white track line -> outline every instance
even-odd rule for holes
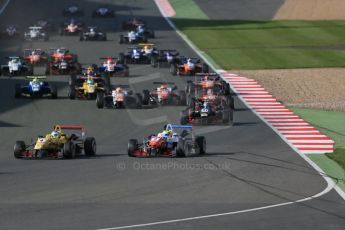
[[[7,0],[0,10],[0,15],[3,13],[7,6],[10,2],[12,0]]]

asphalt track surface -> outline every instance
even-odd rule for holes
[[[249,209],[303,199],[321,192],[328,186],[323,178],[240,102],[236,100],[235,126],[224,126],[197,127],[196,131],[206,136],[208,153],[202,157],[168,159],[164,158],[148,159],[129,158],[126,154],[127,141],[131,138],[140,138],[159,131],[165,122],[179,122],[180,107],[169,107],[141,110],[98,110],[94,101],[67,100],[67,76],[57,76],[47,79],[58,85],[60,99],[54,101],[47,99],[40,100],[12,99],[15,82],[24,82],[21,78],[9,79],[1,76],[0,86],[0,229],[96,229],[131,225]],[[25,47],[35,47],[44,48],[64,46],[77,53],[82,64],[98,63],[101,56],[116,55],[128,46],[117,44],[121,21],[132,15],[139,16],[148,22],[158,33],[154,42],[161,48],[175,48],[185,55],[196,55],[170,28],[160,14],[153,1],[137,1],[133,0],[105,1],[96,0],[92,1],[79,1],[88,14],[82,19],[88,24],[100,25],[108,31],[109,42],[79,42],[77,37],[52,36],[49,42],[31,42],[0,41],[1,56],[20,54]],[[345,229],[345,203],[333,189],[323,196],[304,202],[254,212],[146,227],[147,229]],[[91,158],[82,157],[72,160],[17,160],[13,158],[13,143],[22,139],[28,142],[37,135],[47,133],[55,123],[73,125],[83,124],[87,127],[88,135],[96,138],[98,146],[98,156]],[[28,26],[35,20],[36,16],[54,18],[58,23],[63,20],[60,9],[70,1],[13,0],[0,18],[1,24],[14,23],[23,27]],[[114,79],[116,84],[129,84],[136,91],[153,87],[152,82],[162,79],[176,82],[178,87],[183,88],[185,79],[170,76],[167,69],[154,69],[149,66],[131,65],[131,78]],[[103,4],[116,8],[116,19],[92,19],[89,12]]]

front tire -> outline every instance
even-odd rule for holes
[[[15,145],[14,146],[14,157],[17,158],[21,158],[22,155],[20,154],[24,151],[25,151],[26,146],[24,141],[16,141]]]
[[[135,152],[137,149],[138,151],[138,141],[135,139],[130,139],[128,143],[128,156],[131,157],[135,157],[134,151]]]
[[[87,137],[84,142],[84,152],[86,156],[94,156],[96,153],[96,142],[95,138],[91,137]]]

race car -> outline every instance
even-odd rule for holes
[[[123,60],[125,64],[150,64],[152,56],[157,55],[157,51],[153,44],[145,43],[141,43],[137,45],[139,46],[133,47],[129,47],[128,50],[127,54],[122,54],[122,52],[119,56]]]
[[[63,9],[62,14],[64,16],[83,16],[84,14],[83,8],[82,10],[78,5],[71,5],[67,6],[67,7]]]
[[[79,35],[82,33],[84,25],[82,22],[78,21],[75,19],[70,19],[70,20],[65,22],[61,24],[59,29],[59,33],[61,36],[68,35]]]
[[[94,27],[88,27],[88,29],[84,32],[82,33],[80,37],[80,41],[106,41],[107,39],[107,37],[105,32],[101,32],[98,28],[93,26]]]
[[[12,39],[19,38],[20,36],[19,32],[18,31],[16,26],[12,25],[8,25],[7,27],[2,29],[0,32],[0,38],[3,39]]]
[[[154,82],[154,84],[159,84],[160,86],[150,91],[148,90],[143,90],[143,105],[149,105],[153,106],[158,105],[186,105],[186,94],[184,90],[177,91],[177,86],[172,82]]]
[[[106,60],[98,67],[98,71],[101,75],[105,75],[110,77],[117,76],[129,77],[129,67],[125,64],[121,64],[124,63],[120,60],[114,57],[108,57],[106,58],[99,58],[102,60]]]
[[[14,149],[14,157],[18,159],[72,159],[79,155],[83,152],[87,156],[94,156],[96,153],[96,141],[94,137],[86,137],[85,128],[81,126],[54,125],[52,132],[43,136],[39,135],[34,143],[26,145],[24,141],[20,140],[15,142]],[[65,132],[71,133],[67,135]]]
[[[171,63],[170,68],[170,73],[174,76],[178,75],[179,76],[193,76],[198,73],[208,73],[209,71],[208,65],[206,63],[202,63],[200,59],[198,58],[194,58],[180,57],[175,59],[175,62]]]
[[[97,108],[101,109],[102,108],[111,108],[115,109],[128,108],[141,108],[142,106],[142,97],[139,93],[133,94],[134,93],[130,90],[126,90],[124,86],[116,86],[109,94],[105,94],[105,92],[99,92],[97,95],[96,102]]]
[[[192,98],[191,101],[186,109],[182,111],[180,119],[180,123],[183,125],[190,124],[198,125],[219,124],[233,124],[233,111],[227,102],[223,100],[219,102],[211,102],[207,100],[203,100]]]
[[[47,31],[52,32],[56,30],[56,28],[53,23],[49,20],[44,19],[40,19],[36,21],[35,26],[40,27],[41,27],[43,31],[47,32],[49,32]]]
[[[119,44],[132,44],[143,43],[147,43],[148,41],[147,36],[143,34],[140,34],[134,31],[130,31],[126,34],[128,35],[122,35],[124,34],[119,35]]]
[[[229,95],[230,93],[230,85],[220,78],[218,74],[214,73],[197,73],[195,76],[195,81],[187,81],[186,89],[186,93],[189,94],[194,94],[195,92],[196,91],[204,89],[212,89],[220,91],[223,91],[224,96],[225,95]],[[200,76],[200,79],[196,78]]]
[[[47,81],[41,81],[47,78],[44,76],[28,76],[27,79],[31,79],[31,81],[24,85],[18,84],[15,85],[15,98],[26,97],[34,98],[51,97],[52,99],[56,99],[58,97],[57,88],[55,85],[51,85]]]
[[[128,19],[130,20],[124,21],[122,23],[122,29],[125,30],[133,30],[138,29],[136,28],[140,25],[146,25],[146,22],[137,18],[133,17],[135,18]]]
[[[111,9],[107,7],[100,7],[93,11],[92,16],[92,17],[96,18],[98,17],[102,18],[113,17],[115,16],[114,10]]]
[[[157,67],[160,68],[166,66],[166,67],[170,67],[171,65],[172,64],[177,62],[177,57],[179,54],[180,53],[176,50],[167,49],[165,50],[158,50],[156,55],[153,55],[151,58],[151,66],[155,68]]]
[[[141,24],[136,27],[135,32],[139,35],[144,36],[148,38],[155,38],[155,33],[153,29],[149,28],[144,24]]]
[[[1,64],[0,75],[8,76],[12,77],[10,76],[30,75],[33,75],[33,66],[25,63],[20,57],[14,56],[9,56],[11,57],[7,57],[8,61],[6,64],[2,65]]]
[[[45,70],[46,75],[66,75],[77,74],[81,74],[81,70],[82,68],[80,63],[71,61],[72,60],[63,57],[62,59],[58,59],[53,61],[49,61],[46,66],[46,72]]]
[[[44,31],[43,32],[43,28],[39,26],[31,26],[30,28],[29,26],[29,31],[25,32],[24,35],[24,40],[27,41],[48,41],[49,39],[49,38],[48,34]]]
[[[86,76],[88,77],[82,76],[76,77],[76,75],[71,75],[70,83],[69,98],[72,99],[78,98],[79,99],[96,99],[97,95],[100,92],[104,92],[106,95],[110,90],[110,81],[108,77],[100,77]]]
[[[167,124],[160,133],[156,134],[152,134],[145,138],[142,143],[139,143],[137,139],[130,139],[128,143],[128,156],[131,157],[183,157],[197,155],[202,155],[206,153],[206,140],[204,136],[195,136],[192,130],[192,126],[188,125],[183,125]]]
[[[69,53],[71,52],[67,49],[63,47],[58,47],[60,48],[50,48],[48,52],[49,54],[49,61],[54,61],[52,62],[60,61],[63,59],[71,62],[76,63],[78,59],[77,55],[75,54]]]
[[[24,60],[28,63],[32,65],[42,65],[47,63],[48,59],[48,55],[41,49],[38,49],[35,48],[31,49],[25,49],[24,52]]]

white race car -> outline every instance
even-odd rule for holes
[[[31,26],[30,28],[29,26],[29,31],[24,33],[24,38],[26,41],[30,41],[34,40],[39,41],[47,41],[49,38],[47,33],[43,31],[42,27],[38,26]]]

